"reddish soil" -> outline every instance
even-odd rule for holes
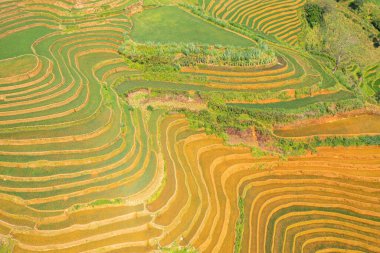
[[[226,130],[229,138],[228,137],[228,142],[229,144],[234,145],[245,144],[250,146],[257,145],[257,139],[255,131],[253,128],[249,128],[243,131],[239,131],[239,130],[232,128],[230,128]]]

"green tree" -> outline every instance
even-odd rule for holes
[[[323,17],[324,11],[322,7],[317,4],[307,3],[304,8],[305,12],[305,16],[308,23],[312,28],[323,23]]]
[[[379,31],[380,31],[380,19],[376,19],[371,22],[374,27]]]
[[[357,63],[361,63],[365,61],[371,59],[361,59],[367,56],[368,51],[363,43],[367,39],[365,35],[361,34],[362,30],[361,27],[354,23],[349,19],[345,17],[342,13],[337,12],[331,13],[325,16],[326,21],[325,42],[325,47],[329,54],[335,58],[335,63],[334,72],[343,64],[349,64],[356,60]]]
[[[380,103],[380,91],[377,91],[376,95],[375,96],[376,101],[379,103]]]
[[[360,10],[362,9],[364,4],[364,0],[353,0],[355,1],[351,2],[349,6],[354,10]]]

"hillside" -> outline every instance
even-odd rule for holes
[[[380,1],[288,0],[41,0],[0,0],[0,252],[192,252],[245,252],[262,253],[319,252],[380,252],[380,53],[379,49]]]

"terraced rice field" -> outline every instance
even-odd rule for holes
[[[276,51],[277,61],[270,64],[253,67],[240,68],[215,66],[208,65],[193,67],[182,67],[181,72],[185,75],[190,75],[196,80],[200,79],[204,80],[203,82],[193,81],[188,81],[184,83],[186,89],[193,89],[189,87],[198,85],[199,89],[204,89],[216,91],[225,90],[232,90],[245,91],[254,90],[260,91],[302,90],[309,89],[312,94],[321,91],[330,90],[330,97],[334,93],[339,93],[340,88],[336,79],[318,62],[310,56],[289,48],[274,44],[270,44]],[[133,17],[134,27],[131,33],[131,38],[139,42],[148,42],[152,40],[164,43],[169,41],[180,42],[187,42],[191,41],[201,43],[224,44],[229,44],[237,46],[251,46],[258,43],[246,36],[241,37],[230,31],[216,27],[179,8],[171,6],[166,6],[147,10],[146,12],[140,13]],[[246,9],[247,1],[243,1],[239,4]],[[139,79],[137,74],[133,80],[143,81],[143,78]],[[154,82],[145,84],[155,88]],[[215,1],[215,4],[224,4],[223,1]],[[210,36],[202,36],[206,32]],[[213,29],[209,29],[210,25]]]
[[[282,54],[278,54],[278,62],[274,64],[270,64],[256,69],[248,68],[246,69],[226,68],[214,66],[207,66],[195,68],[183,68],[181,72],[198,76],[204,76],[206,79],[206,86],[218,89],[253,90],[275,90],[298,89],[307,87],[317,89],[335,88],[336,83],[334,79],[328,79],[329,75],[318,64],[301,55],[296,55],[292,52],[284,49],[278,49]]]
[[[351,116],[339,118],[326,119],[319,123],[315,122],[309,122],[309,124],[306,122],[300,126],[293,126],[283,127],[279,128],[274,131],[277,135],[285,137],[294,137],[317,136],[324,136],[347,135],[375,135],[380,134],[380,115],[363,114],[361,115]]]
[[[295,110],[311,105],[319,103],[328,102],[336,102],[345,100],[349,100],[354,98],[354,94],[352,92],[341,90],[330,94],[325,94],[302,98],[297,99],[289,101],[284,101],[269,103],[233,103],[229,104],[230,106],[250,109],[261,110],[270,110],[268,109],[277,110]]]
[[[270,44],[270,46],[276,50],[277,61],[269,64],[255,67],[225,67],[210,65],[199,65],[195,67],[182,67],[181,71],[184,75],[192,77],[195,81],[187,81],[181,84],[185,90],[193,89],[194,85],[197,90],[223,91],[227,90],[246,91],[254,90],[260,92],[265,91],[308,90],[313,94],[318,92],[327,93],[323,91],[329,90],[329,94],[322,94],[321,97],[327,95],[331,97],[340,96],[339,90],[341,89],[336,79],[332,76],[331,72],[310,56],[280,45]],[[201,43],[224,44],[229,44],[237,46],[251,46],[258,43],[246,36],[241,37],[230,31],[219,27],[214,27],[211,30],[207,28],[212,25],[179,8],[171,6],[166,6],[147,10],[146,12],[140,13],[133,17],[135,25],[131,33],[131,38],[139,42],[148,42],[151,40],[163,43],[170,41],[179,42],[187,42],[191,41]],[[158,84],[153,81],[142,85],[152,87],[161,86],[165,87],[165,85]],[[133,79],[132,86],[136,85],[136,81],[144,81],[144,79],[137,74]],[[208,36],[203,36],[204,31],[210,34]],[[248,4],[243,1],[240,5],[245,6]],[[220,4],[224,1],[216,1]],[[198,82],[199,78],[204,81]],[[174,89],[182,89],[180,88],[174,87]]]
[[[380,64],[376,64],[374,65],[366,68],[364,72],[364,76],[365,82],[362,83],[364,89],[368,95],[372,95],[376,94],[376,92],[380,91]]]
[[[144,108],[130,108],[119,94],[131,88],[150,88],[155,84],[138,80],[129,88],[127,83],[114,89],[113,84],[121,75],[135,75],[117,51],[125,36],[130,34],[133,24],[125,10],[133,1],[111,0],[85,1],[63,0],[56,1],[40,0],[31,1],[0,0],[0,238],[2,243],[12,245],[12,252],[151,252],[176,244],[193,247],[202,252],[233,252],[239,243],[241,252],[267,253],[272,252],[380,252],[380,147],[320,148],[316,154],[282,159],[276,156],[253,157],[249,148],[226,146],[221,139],[190,127],[184,115],[176,113],[169,115],[160,110],[149,111]],[[182,69],[183,73],[207,76],[207,84],[188,84],[193,88],[216,90],[294,89],[316,85],[322,89],[335,87],[336,83],[320,65],[312,59],[283,48],[279,50],[279,61],[277,65],[254,71],[234,71],[215,68]],[[262,16],[254,15],[247,9],[247,20],[273,32],[278,29]],[[213,2],[209,3],[216,15],[224,15],[222,5],[236,3],[221,1],[219,7]],[[240,217],[244,217],[241,233],[235,229]],[[287,5],[284,1],[276,11],[282,12]],[[185,89],[190,89],[184,84],[170,84]],[[297,12],[289,8],[290,19]],[[270,3],[263,11],[272,8]],[[239,199],[244,205],[239,208]]]
[[[296,44],[298,41],[298,35],[301,31],[302,27],[302,22],[300,16],[299,9],[305,4],[305,0],[270,0],[266,1],[254,0],[239,0],[235,1],[227,0],[202,0],[201,2],[202,7],[213,15],[222,19],[234,22],[262,32],[276,37],[292,45]]]

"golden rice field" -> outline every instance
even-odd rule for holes
[[[281,136],[288,137],[295,137],[318,136],[323,136],[346,135],[374,135],[379,134],[380,130],[380,116],[376,114],[360,114],[356,115],[338,118],[329,118],[325,119],[320,122],[303,122],[303,124],[298,124],[293,126],[289,126],[281,127],[275,130],[275,133]]]
[[[301,32],[302,26],[299,10],[306,2],[303,0],[270,0],[266,1],[254,0],[239,0],[235,1],[229,0],[202,0],[202,7],[213,15],[257,30],[274,36],[281,40],[293,45],[298,42],[298,34]]]
[[[136,74],[118,53],[119,46],[134,26],[124,10],[136,1],[114,0],[80,1],[70,0],[0,0],[0,253],[5,245],[12,252],[49,252],[53,253],[86,252],[160,252],[162,247],[181,246],[194,248],[200,252],[224,252],[283,253],[298,252],[309,253],[347,252],[380,253],[380,146],[318,148],[318,153],[284,159],[278,156],[254,157],[248,147],[227,145],[219,138],[191,128],[184,115],[177,113],[166,114],[163,110],[150,111],[143,108],[130,108],[113,87],[114,81],[123,76]],[[313,59],[285,48],[279,49],[278,64],[253,71],[229,70],[210,67],[182,68],[181,73],[207,76],[207,84],[195,84],[213,89],[249,90],[270,89],[296,89],[304,87],[335,88],[336,82],[327,83],[328,73]],[[276,36],[292,44],[297,42],[297,32],[300,27],[297,10],[305,1],[212,1],[203,1],[204,7],[215,15],[235,21]],[[302,131],[302,136],[315,134],[306,127]],[[293,135],[289,129],[284,135]]]

